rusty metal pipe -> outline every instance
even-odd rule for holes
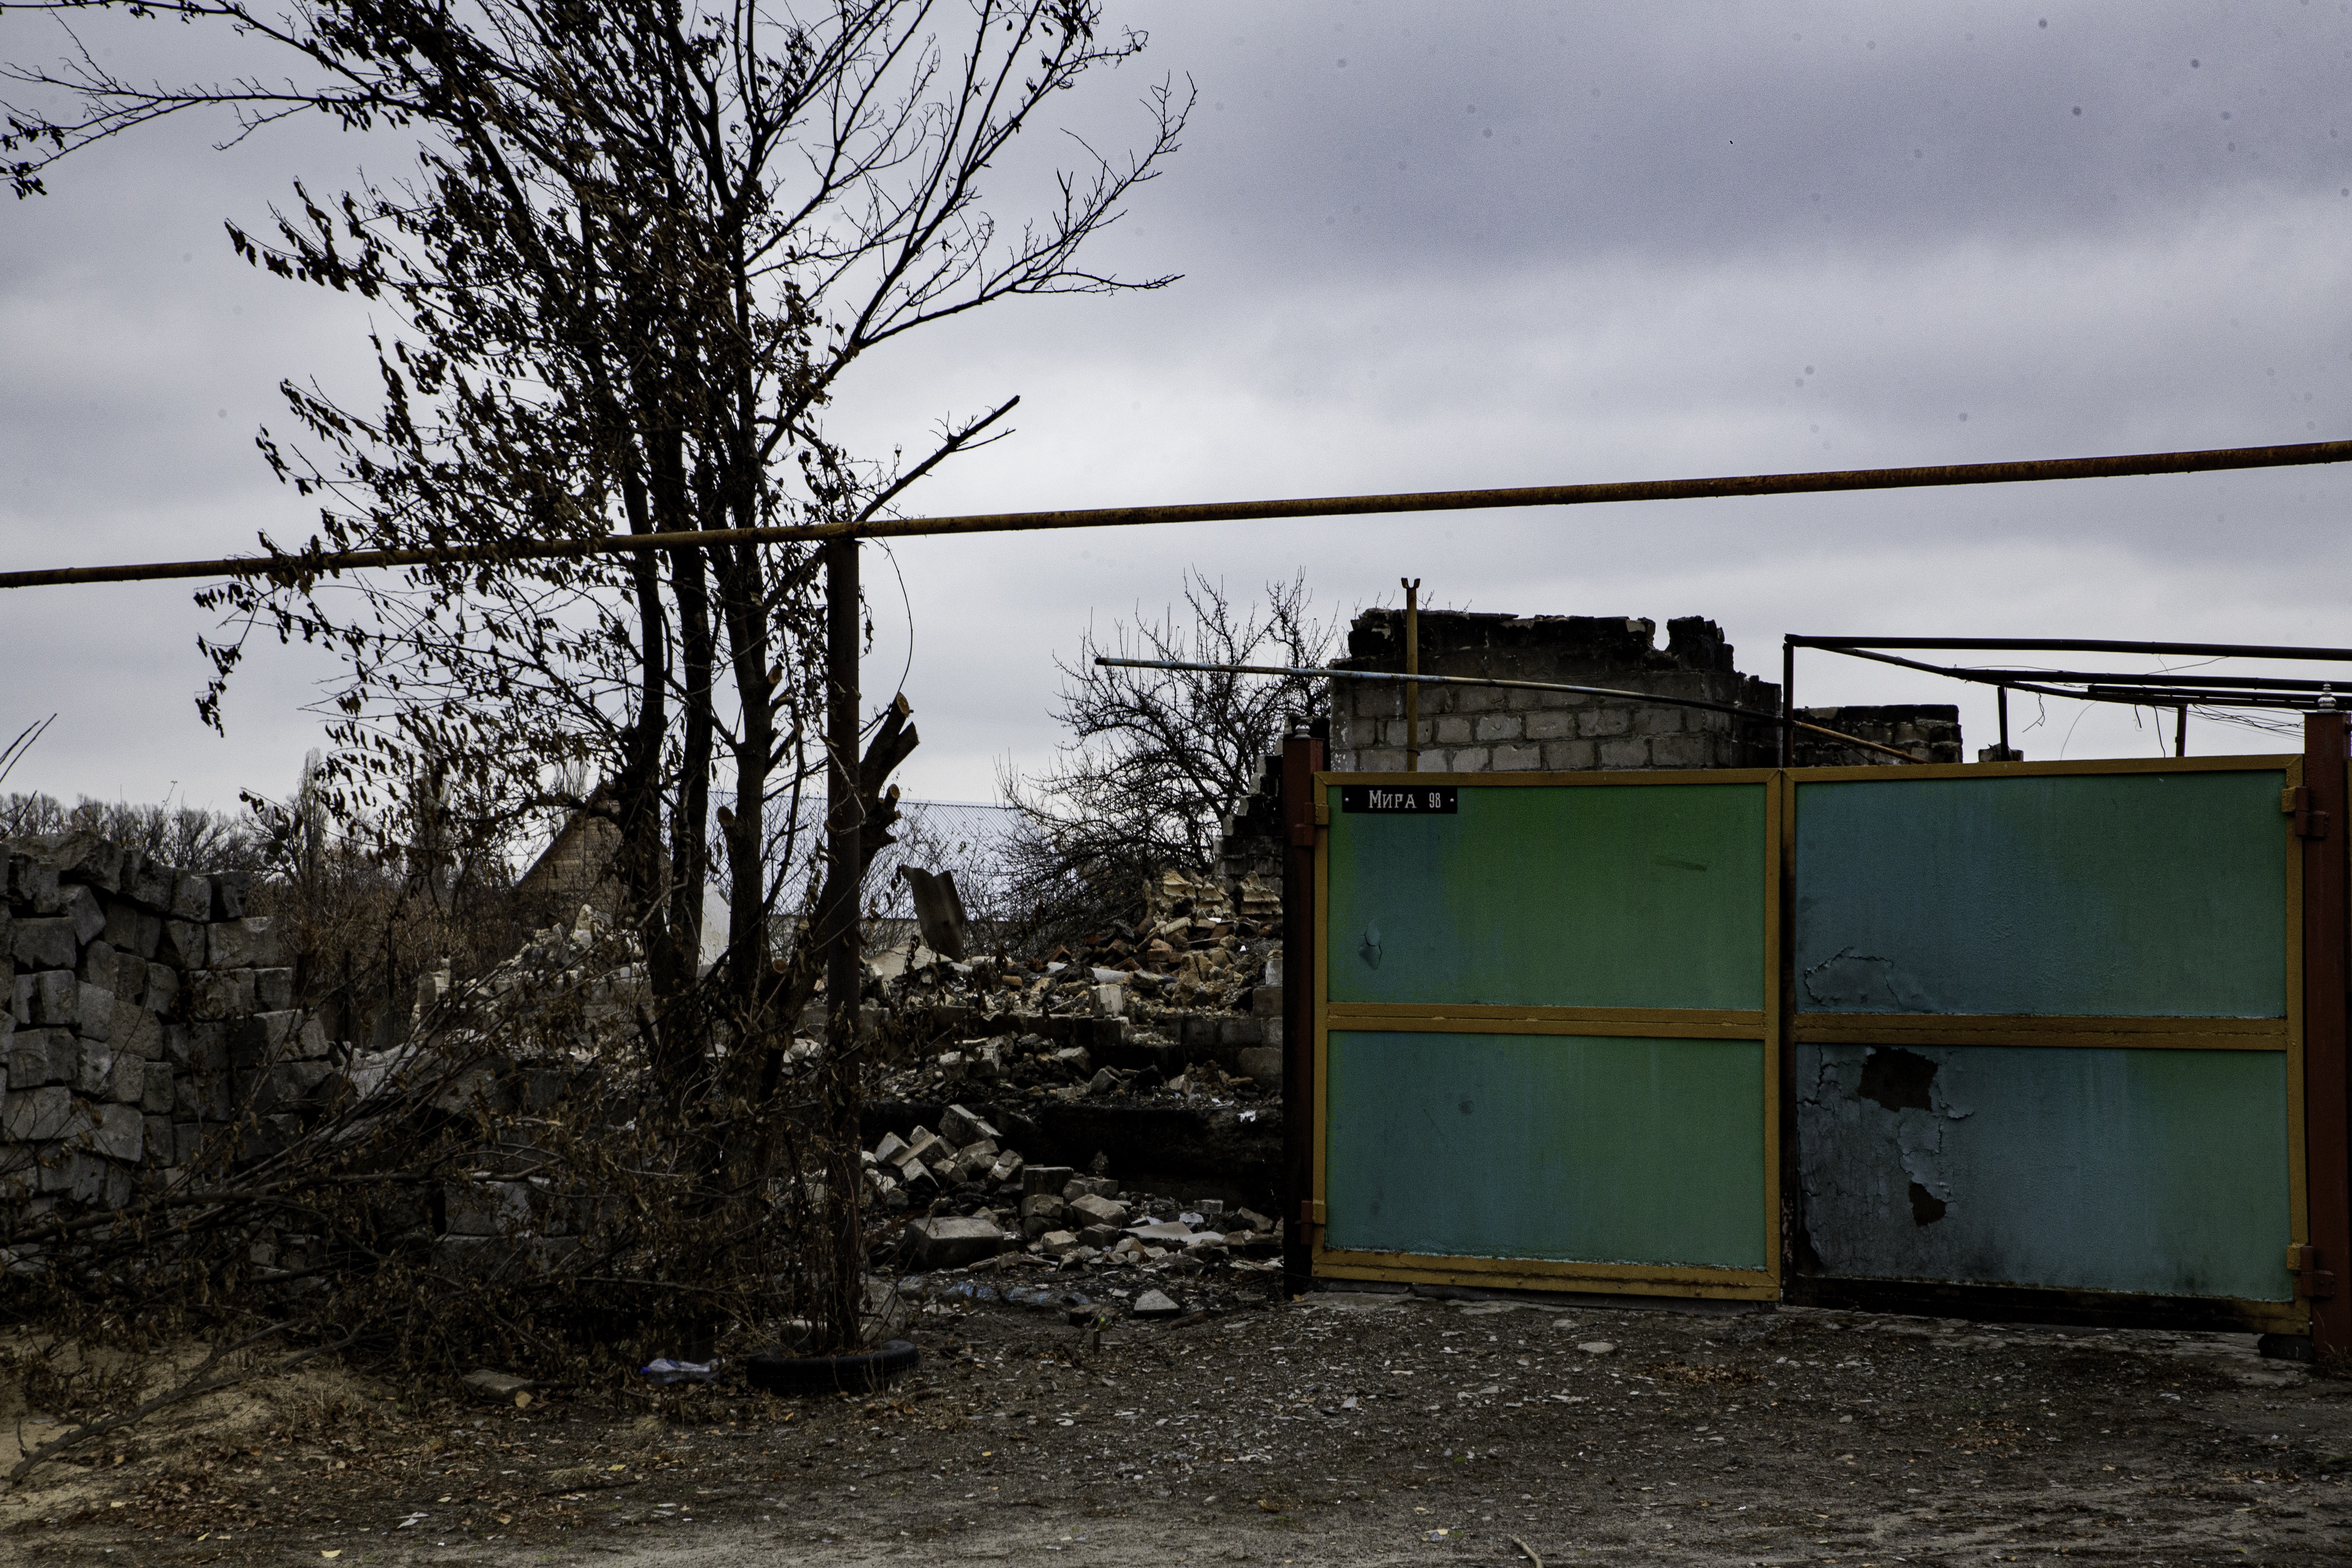
[[[270,556],[0,572],[0,588],[198,578],[265,577],[293,583],[351,570],[578,558],[616,553],[820,540],[845,535],[880,538],[972,534],[1065,529],[1598,504],[2115,478],[2337,463],[2352,459],[2352,440],[2264,447],[1956,465],[1495,489],[988,514],[627,535],[434,549],[292,552]]]

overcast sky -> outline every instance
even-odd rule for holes
[[[1070,96],[1071,126],[1099,144],[1141,134],[1137,98],[1160,74],[1193,81],[1201,100],[1182,150],[1096,258],[1130,275],[1184,274],[1159,295],[1016,302],[906,340],[863,368],[835,429],[876,452],[1019,393],[1018,436],[941,472],[908,510],[952,512],[1983,460],[2336,438],[2352,433],[2352,8],[2343,3],[1864,5],[1211,5],[1114,6],[1152,37],[1143,62]],[[906,542],[867,569],[880,633],[867,689],[885,698],[901,671],[925,741],[901,777],[918,798],[991,799],[997,763],[1034,768],[1051,756],[1055,670],[1086,627],[1160,612],[1195,565],[1243,595],[1301,570],[1328,614],[1394,602],[1405,574],[1437,605],[1494,612],[1715,617],[1748,671],[1777,679],[1781,633],[2090,636],[2352,645],[2352,471],[2320,469],[1922,492]],[[225,554],[308,531],[304,505],[272,481],[252,445],[288,375],[364,390],[366,310],[252,272],[230,256],[221,220],[257,225],[297,173],[324,184],[399,155],[304,125],[221,153],[194,124],[107,147],[57,172],[49,196],[0,207],[0,557],[22,566]],[[0,599],[0,739],[54,709],[58,722],[5,787],[231,805],[240,786],[286,794],[318,728],[302,711],[320,666],[258,650],[232,694],[225,742],[195,721],[203,616],[182,585],[18,591]],[[1809,655],[1801,701],[1960,700],[1971,747],[1990,742],[1990,702],[1930,679]],[[2126,712],[2055,704],[2014,716],[2030,757],[2152,754],[2159,737]],[[170,76],[204,42],[152,26],[120,46]],[[0,57],[55,54],[53,26],[0,16]],[[2199,721],[2191,752],[2274,749],[2261,734]],[[997,210],[1020,213],[1018,168]]]

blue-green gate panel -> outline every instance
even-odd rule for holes
[[[1998,1015],[2275,1017],[2285,1015],[2285,838],[2278,805],[2284,773],[2262,771],[1801,783],[1796,787],[1795,1001],[1799,1011]]]
[[[1327,1049],[1327,1247],[1333,1249],[1623,1264],[1756,1268],[1766,1267],[1763,1046],[1753,1041],[1333,1030]]]
[[[1471,1004],[1735,1010],[1763,1006],[1767,831],[1764,784],[1577,786],[1462,786],[1457,815],[1410,816],[1345,814],[1338,785],[1328,787],[1328,996],[1333,1003]]]
[[[1803,1045],[1795,1051],[1800,1169],[1808,1237],[1823,1270],[1832,1276],[2018,1285],[2280,1301],[2293,1299],[2283,1254],[2291,1237],[2286,1053],[2275,1051],[1963,1046],[1900,1047]]]

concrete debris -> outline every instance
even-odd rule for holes
[[[915,1268],[927,1270],[961,1268],[998,1254],[1010,1239],[992,1219],[941,1217],[911,1220],[904,1230],[907,1261]]]
[[[919,1275],[1024,1268],[1085,1273],[1095,1281],[1083,1299],[1120,1300],[1132,1291],[1118,1288],[1121,1279],[1181,1274],[1202,1299],[1218,1302],[1237,1295],[1247,1276],[1277,1272],[1280,1226],[1252,1209],[1211,1198],[1184,1201],[1122,1186],[1111,1174],[1082,1174],[1069,1165],[1027,1163],[990,1122],[961,1105],[950,1105],[940,1117],[941,1132],[918,1126],[908,1136],[886,1131],[862,1159],[866,1180],[885,1212],[905,1212],[898,1235],[897,1261]],[[930,1299],[945,1300],[943,1281],[931,1280]],[[945,1129],[980,1137],[960,1146]]]
[[[539,1386],[533,1380],[482,1368],[467,1374],[461,1382],[471,1394],[501,1404],[516,1404],[516,1396]]]
[[[1143,1292],[1134,1302],[1132,1311],[1139,1317],[1168,1317],[1177,1315],[1182,1310],[1179,1304],[1160,1290],[1150,1289]]]
[[[898,874],[908,883],[923,942],[935,952],[950,960],[963,960],[967,955],[969,920],[950,870],[935,874],[909,866],[900,866]]]
[[[869,1016],[894,1036],[896,1067],[878,1088],[884,1098],[920,1101],[973,1093],[1149,1103],[1259,1101],[1280,1092],[1283,1038],[1280,896],[1256,875],[1243,877],[1230,891],[1216,880],[1170,871],[1146,880],[1136,919],[1116,922],[1047,958],[1023,961],[996,956],[950,963],[923,938],[875,955],[869,968],[882,1002]]]

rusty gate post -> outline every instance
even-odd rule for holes
[[[2347,839],[2352,839],[2347,811],[2347,731],[2345,714],[2322,712],[2306,716],[2304,778],[2310,815],[2301,845],[2304,857],[2305,1089],[2309,1255],[2299,1260],[2298,1290],[2311,1299],[2314,1353],[2352,1352],[2352,1149],[2347,1148],[2347,1011],[2348,919],[2352,919],[2352,862],[2347,862]]]
[[[1284,1121],[1283,1258],[1285,1295],[1296,1296],[1307,1289],[1311,1278],[1310,1209],[1313,1189],[1315,920],[1316,802],[1312,776],[1324,768],[1324,742],[1309,736],[1303,724],[1284,742],[1281,783],[1285,837],[1283,991],[1283,1112]]]

